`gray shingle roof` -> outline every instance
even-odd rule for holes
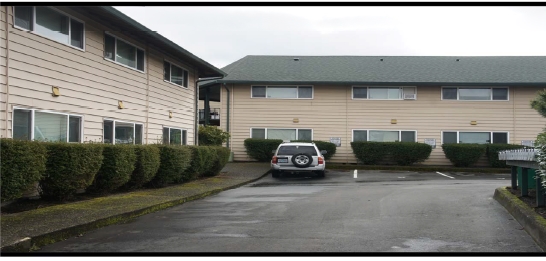
[[[232,83],[277,84],[291,83],[336,84],[381,84],[394,83],[434,85],[443,84],[493,84],[497,85],[508,84],[535,85],[546,85],[546,56],[402,56],[261,56],[249,55],[221,69],[229,75],[218,82]],[[296,62],[294,58],[300,58]]]

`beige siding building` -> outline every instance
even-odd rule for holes
[[[546,57],[516,57],[512,58],[494,57],[464,57],[459,59],[454,57],[308,57],[266,56],[248,56],[222,69],[229,74],[226,78],[208,83],[202,88],[220,85],[221,105],[220,127],[231,131],[230,145],[236,161],[250,161],[243,144],[246,138],[307,139],[329,141],[333,138],[341,139],[341,143],[330,162],[341,163],[358,163],[349,144],[353,141],[391,141],[434,142],[435,146],[429,159],[422,163],[428,165],[450,165],[441,148],[442,143],[501,143],[524,144],[535,140],[537,135],[546,125],[546,120],[530,107],[530,102],[538,91],[546,88],[546,74],[540,73],[546,65]],[[358,68],[351,72],[342,71],[349,68]],[[508,77],[502,69],[510,71]]]
[[[80,142],[132,143],[141,144],[162,142],[165,133],[168,143],[193,144],[196,124],[196,81],[200,78],[225,76],[223,72],[111,7],[23,7],[1,6],[0,73],[1,91],[0,108],[0,136],[10,138]]]

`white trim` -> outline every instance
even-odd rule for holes
[[[12,106],[12,117],[11,122],[12,139],[14,135],[14,115],[15,110],[26,110],[31,112],[30,127],[30,140],[34,140],[35,136],[34,130],[35,128],[35,112],[38,112],[50,114],[64,115],[67,116],[67,134],[65,142],[69,142],[69,132],[70,128],[69,121],[70,116],[76,117],[80,118],[80,129],[79,127],[80,135],[80,139],[79,143],[83,143],[84,131],[83,123],[84,121],[84,115],[71,113],[46,110],[32,108],[21,106]]]
[[[146,52],[145,50],[130,42],[109,32],[110,31],[104,31],[104,34],[106,34],[114,38],[115,42],[114,41],[115,46],[113,56],[114,59],[112,60],[106,57],[104,57],[104,53],[103,52],[103,57],[104,59],[133,70],[143,73],[145,73],[147,66],[146,67],[147,57]],[[127,65],[121,63],[117,61],[116,57],[117,51],[117,42],[118,40],[122,41],[127,44],[132,46],[136,49],[135,52],[135,66],[134,68]],[[144,61],[143,62],[143,69],[142,71],[138,69],[138,50],[142,51],[144,55],[143,56]],[[103,36],[103,44],[105,47],[105,40],[106,42],[104,35]]]
[[[170,144],[170,129],[174,129],[181,130],[182,139],[181,140],[181,144],[179,145],[186,145],[188,144],[187,135],[188,129],[186,128],[175,127],[167,126],[163,125],[162,130],[166,128],[169,129],[168,133],[169,135],[168,139],[169,141],[169,146]],[[184,137],[184,130],[186,134],[186,137]],[[182,144],[184,143],[184,140],[186,140],[186,144]],[[164,140],[164,137],[163,138]]]
[[[252,130],[255,129],[264,129],[265,131],[265,139],[267,139],[268,129],[279,130],[296,130],[296,140],[299,140],[299,130],[311,130],[311,142],[314,138],[314,129],[312,128],[272,128],[265,128],[255,127],[251,127],[250,129],[250,133],[249,137],[252,138]]]
[[[85,22],[54,7],[48,6],[39,6],[42,7],[48,8],[65,16],[69,17],[68,24],[68,43],[64,43],[54,39],[48,37],[42,34],[36,32],[36,6],[32,6],[32,16],[33,22],[32,20],[31,30],[26,29],[20,27],[15,24],[15,6],[12,6],[12,18],[13,28],[29,32],[35,35],[64,45],[75,49],[81,51],[85,52],[86,43],[85,39],[86,39],[85,27],[86,28]],[[71,20],[74,20],[78,22],[82,23],[83,27],[82,44],[83,47],[81,48],[71,45]]]
[[[417,100],[417,86],[377,86],[373,85],[369,86],[363,85],[352,85],[351,88],[351,99],[354,100],[361,100],[382,101],[390,101],[409,100]],[[370,88],[398,88],[399,90],[399,99],[370,99]],[[362,88],[366,88],[367,92],[367,98],[354,98],[354,89],[355,87]],[[404,99],[404,92],[403,88],[411,88],[415,88],[415,99]]]
[[[103,144],[104,142],[104,121],[113,121],[112,132],[112,142],[111,144],[115,145],[115,134],[116,122],[127,123],[133,124],[133,144],[136,144],[136,129],[135,125],[142,125],[142,129],[141,138],[142,144],[146,144],[144,142],[144,123],[138,122],[126,121],[113,119],[111,118],[103,118],[103,122],[102,120],[103,126]]]
[[[483,143],[486,144],[494,144],[493,135],[493,133],[506,133],[507,135],[507,143],[505,144],[511,144],[510,141],[510,132],[508,131],[464,131],[446,130],[442,130],[441,133],[441,144],[444,144],[443,137],[444,132],[455,132],[457,135],[457,144],[460,144],[460,134],[461,132],[466,133],[472,133],[470,132],[479,133],[490,133],[490,142],[488,143]],[[464,144],[468,144],[470,143],[466,143]],[[502,144],[504,143],[500,143],[498,144]],[[452,143],[451,143],[449,144],[454,144]]]
[[[415,133],[415,138],[414,142],[418,142],[418,131],[416,130],[395,129],[392,130],[386,129],[352,129],[351,133],[352,137],[351,138],[351,142],[354,142],[354,131],[366,131],[367,133],[366,141],[370,141],[369,135],[370,137],[370,131],[389,131],[391,132],[398,131],[398,141],[401,142],[401,133],[402,131],[413,132]]]
[[[251,85],[251,89],[250,96],[251,99],[269,99],[288,100],[310,100],[314,99],[314,85]],[[267,95],[267,91],[268,87],[296,87],[297,91],[297,94],[298,98],[268,98]],[[299,98],[299,87],[311,87],[312,89],[312,97],[310,98]],[[253,97],[253,87],[265,87],[266,89],[266,97]]]
[[[452,101],[474,102],[505,102],[510,101],[510,86],[441,86],[441,100]],[[461,100],[460,97],[459,93],[459,89],[491,89],[490,96],[490,100]],[[507,99],[505,100],[493,100],[493,93],[492,89],[507,89]],[[443,89],[446,88],[456,88],[457,90],[457,99],[444,99],[443,96]]]
[[[179,84],[172,82],[172,66],[174,66],[178,67],[183,70],[183,75],[185,70],[186,71],[189,78],[190,73],[189,72],[185,67],[181,66],[177,63],[175,63],[171,62],[171,60],[164,58],[163,61],[163,70],[164,68],[164,63],[166,62],[170,64],[170,77],[169,81],[165,80],[165,73],[163,73],[163,81],[174,84],[174,85],[182,87],[188,89],[189,87],[190,86],[179,85]],[[189,79],[188,80],[187,78],[188,85],[189,85]],[[186,79],[184,78],[183,81],[183,83]],[[184,74],[183,76],[184,77]]]

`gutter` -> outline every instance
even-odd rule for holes
[[[198,142],[198,131],[199,117],[199,113],[198,109],[199,109],[198,105],[199,101],[199,87],[198,83],[203,81],[218,80],[224,78],[222,77],[217,77],[213,78],[206,78],[200,79],[195,81],[195,103],[194,107],[195,109],[194,128],[194,145],[199,145]]]
[[[230,133],[229,132],[230,122],[229,118],[230,114],[230,91],[227,87],[225,83],[223,83],[225,90],[226,88],[227,94],[227,115],[226,119],[227,121],[226,128],[226,132]],[[230,141],[231,137],[227,139],[226,146],[229,150],[230,146]]]
[[[481,86],[507,86],[536,87],[534,86],[542,87],[546,86],[546,82],[404,82],[384,81],[380,82],[358,81],[264,81],[242,80],[222,80],[221,83],[244,84],[252,84],[256,85],[261,84],[265,85],[270,84],[293,84],[300,85],[304,84],[311,85],[363,85],[386,86],[391,86],[394,84],[408,86]]]

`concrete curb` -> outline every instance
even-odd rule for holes
[[[96,229],[110,225],[122,223],[137,217],[162,210],[188,202],[206,197],[212,195],[217,194],[223,191],[233,189],[256,181],[268,175],[270,171],[268,171],[259,177],[234,185],[222,188],[213,189],[202,193],[187,197],[150,206],[140,209],[96,220],[85,224],[79,225],[64,229],[55,231],[32,237],[28,237],[1,248],[0,253],[13,252],[30,252],[38,249],[43,246],[68,239]]]
[[[546,219],[539,215],[530,207],[516,196],[506,189],[506,187],[496,188],[494,195],[494,199],[498,201],[524,228],[527,232],[542,249],[543,251],[546,250]]]

